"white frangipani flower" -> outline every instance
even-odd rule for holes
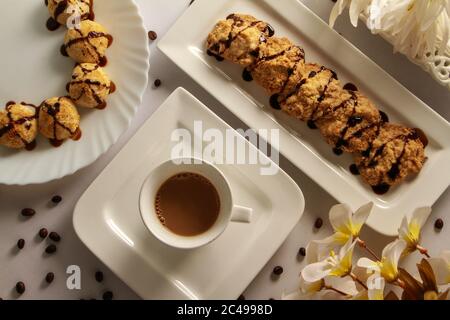
[[[329,212],[329,219],[335,233],[329,237],[322,240],[316,240],[309,243],[306,250],[306,258],[308,263],[313,263],[323,259],[330,251],[342,246],[350,240],[348,239],[354,239],[358,238],[362,228],[369,216],[373,207],[373,203],[372,202],[360,207],[354,214],[348,205],[344,204],[339,204],[332,207]]]
[[[447,250],[442,252],[438,258],[432,258],[427,260],[430,264],[433,270],[434,274],[436,278],[436,283],[439,285],[445,285],[450,284],[450,250]]]
[[[368,289],[367,292],[369,301],[370,300],[384,300],[384,296],[385,280],[379,273],[376,272],[370,276],[367,281],[367,285]]]
[[[423,226],[428,218],[432,210],[430,207],[423,207],[415,210],[412,215],[410,219],[405,216],[402,221],[401,225],[398,231],[400,240],[401,238],[406,242],[407,246],[403,254],[404,256],[413,252],[417,249],[421,250],[422,253],[426,253],[426,250],[420,247],[419,246],[421,230]]]
[[[343,10],[351,3],[351,0],[337,0],[330,14],[329,21],[329,25],[332,27],[334,27],[335,22],[338,16],[342,14]]]
[[[308,265],[302,270],[301,275],[305,281],[310,283],[314,283],[323,279],[327,276],[344,277],[350,274],[352,269],[352,260],[354,247],[357,242],[353,242],[353,239],[349,239],[349,240],[340,250],[337,256],[334,251],[331,251],[329,256],[325,260],[314,263]]]
[[[379,273],[386,281],[390,283],[395,282],[398,278],[399,274],[398,267],[398,263],[401,256],[407,244],[403,239],[398,239],[393,242],[389,244],[383,249],[381,261],[373,261],[365,257],[358,260],[357,265],[363,268],[368,269],[368,272],[372,272]]]
[[[299,289],[287,294],[283,293],[282,300],[322,300],[330,298],[334,300],[339,299],[347,299],[359,294],[354,281],[349,277],[339,278],[341,277],[328,276],[313,283],[305,281],[301,275]]]
[[[337,17],[342,13],[345,7],[349,7],[350,20],[355,27],[361,13],[367,20],[367,27],[374,33],[382,33],[388,35],[394,46],[394,51],[403,53],[412,59],[418,59],[426,62],[430,56],[443,55],[449,51],[450,29],[450,0],[338,0],[331,11],[329,23],[332,27]]]

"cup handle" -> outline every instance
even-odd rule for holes
[[[234,205],[232,211],[231,217],[231,221],[235,222],[244,223],[250,223],[252,219],[253,212],[253,208],[243,207],[245,206]]]

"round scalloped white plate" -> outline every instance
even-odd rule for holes
[[[47,182],[71,174],[95,161],[98,157],[109,149],[127,129],[141,101],[148,82],[149,60],[148,40],[143,21],[133,0],[95,0],[94,7],[97,22],[103,24],[114,37],[114,43],[107,51],[108,61],[106,71],[117,86],[117,91],[108,98],[108,107],[104,110],[80,110],[81,116],[82,139],[78,142],[68,141],[58,148],[54,148],[43,138],[39,136],[37,148],[31,152],[10,150],[0,146],[0,183],[21,185]],[[0,104],[4,105],[9,101],[25,101],[37,105],[47,98],[66,94],[65,85],[70,78],[74,62],[58,53],[65,33],[65,27],[53,32],[47,30],[45,24],[49,14],[43,0],[2,0],[2,10],[0,14],[0,41],[1,45],[0,58],[2,65],[0,76]]]

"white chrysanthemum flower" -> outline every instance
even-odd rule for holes
[[[394,46],[394,50],[402,53],[415,60],[425,61],[431,56],[448,54],[450,35],[450,0],[338,0],[335,5],[330,15],[330,25],[333,26],[336,19],[343,11],[345,7],[349,7],[350,20],[355,27],[361,13],[366,18],[368,28],[374,33],[382,33],[389,36]]]

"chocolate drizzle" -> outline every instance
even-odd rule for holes
[[[113,38],[111,35],[101,32],[91,31],[84,37],[80,29],[74,29],[80,36],[71,40],[65,44],[61,48],[61,54],[64,56],[68,56],[68,50],[72,46],[78,43],[83,42],[93,50],[87,50],[98,64],[103,67],[107,64],[107,59],[105,56],[101,55],[96,46],[90,42],[92,39],[96,39],[104,37],[108,40],[108,47],[110,47],[113,42]],[[93,56],[91,52],[95,52],[95,57]]]
[[[344,147],[348,146],[348,141],[345,137],[348,131],[348,129],[354,127],[358,122],[358,121],[354,119],[361,119],[355,115],[358,102],[357,98],[352,92],[352,96],[349,100],[353,101],[352,113],[351,115],[348,119],[346,125],[341,131],[340,137],[338,140],[335,145],[334,152],[339,155],[343,153],[342,147]]]
[[[69,4],[68,0],[61,0],[57,5],[54,11],[53,16],[48,19],[46,23],[46,26],[49,31],[54,31],[58,29],[61,25],[58,21],[60,16],[65,13],[70,14],[67,10],[69,8]],[[93,21],[95,20],[95,15],[93,7],[94,0],[77,0],[82,3],[88,4],[89,8],[88,12],[84,13],[80,18],[82,21],[87,19]],[[48,0],[45,0],[45,5],[48,6]]]
[[[53,138],[49,139],[52,146],[57,147],[62,146],[63,140],[58,139],[57,134],[57,127],[59,126],[70,133],[72,137],[76,136],[79,130],[79,128],[72,130],[64,124],[58,119],[58,115],[61,110],[61,100],[66,97],[60,97],[57,102],[53,104],[50,104],[47,102],[45,100],[41,106],[41,110],[45,112],[52,118],[53,122]]]
[[[57,30],[60,26],[60,25],[54,18],[50,17],[50,19],[49,17],[46,23],[46,26],[49,31],[53,31]]]
[[[244,22],[240,17],[234,14],[229,14],[226,19],[229,20],[233,20],[230,32],[226,40],[222,40],[218,42],[213,44],[208,48],[207,53],[210,56],[215,57],[218,62],[225,60],[222,56],[225,51],[230,48],[231,45],[236,38],[245,31],[252,27],[254,27],[263,22],[266,25],[265,29],[261,33],[260,39],[260,43],[266,42],[266,35],[271,38],[275,33],[275,32],[272,26],[259,20],[254,21],[233,35],[234,28],[242,26]],[[249,53],[257,58],[259,54],[259,49],[255,52]],[[221,45],[225,48],[223,50]]]
[[[410,141],[415,140],[420,140],[419,134],[417,132],[415,128],[411,133],[407,134],[400,134],[392,138],[385,142],[374,151],[372,146],[367,150],[362,153],[362,157],[367,158],[362,162],[370,168],[375,168],[378,164],[379,158],[383,156],[386,146],[390,143],[396,140],[402,140],[403,142],[402,150],[393,163],[387,173],[387,178],[393,182],[398,178],[401,172],[401,167],[402,161],[406,152],[407,147]],[[378,184],[372,187],[375,193],[381,195],[386,193],[390,190],[390,186],[387,182],[380,181]]]
[[[383,195],[387,193],[390,189],[390,186],[388,184],[384,183],[374,186],[372,186],[372,190],[377,194],[379,195]]]
[[[358,91],[358,88],[352,83],[348,83],[344,85],[343,88],[344,89],[350,91]]]
[[[280,110],[281,108],[279,101],[279,95],[277,94],[275,94],[270,97],[270,105],[273,109]]]
[[[320,119],[320,117],[317,117],[317,111],[320,110],[320,107],[323,101],[328,90],[328,88],[331,83],[334,79],[337,79],[337,76],[335,72],[326,68],[322,66],[319,72],[319,73],[325,70],[329,70],[331,73],[331,75],[328,81],[317,100],[317,102],[313,111],[311,114],[310,119],[308,119],[308,125],[311,129],[311,124],[310,126],[309,122],[313,122],[315,127],[316,126],[314,122]]]
[[[327,68],[321,67],[319,71],[311,71],[308,76],[307,78],[303,78],[295,87],[292,91],[285,96],[283,97],[283,101],[285,101],[296,94],[300,91],[302,86],[307,82],[307,80],[316,76]],[[272,108],[280,110],[281,109],[280,104],[283,103],[279,101],[281,96],[279,94],[275,94],[271,96],[270,100],[270,104]]]
[[[72,97],[74,101],[78,101],[87,93],[86,88],[89,90],[97,104],[95,108],[102,110],[106,108],[107,104],[105,100],[101,98],[93,86],[101,88],[106,88],[109,94],[115,92],[116,88],[115,84],[111,81],[109,86],[99,81],[90,79],[78,80],[79,76],[73,75],[72,78],[73,80],[67,84],[66,88],[70,93],[70,86],[76,85],[85,84],[84,85],[78,97]],[[76,66],[78,66],[83,73],[83,77],[85,77],[99,68],[99,65],[95,65],[93,69],[89,69],[85,68],[80,64]]]
[[[350,165],[349,169],[352,174],[355,175],[360,175],[359,169],[357,165],[355,164],[351,164],[353,165]]]
[[[208,55],[213,57],[216,58],[217,61],[221,62],[225,59],[223,57],[215,53],[210,50],[207,50],[207,53]]]
[[[249,82],[251,82],[253,79],[251,72],[247,69],[245,68],[243,71],[242,76],[243,80]]]
[[[35,110],[35,115],[28,117],[23,117],[19,119],[15,120],[13,119],[11,107],[16,103],[10,100],[6,105],[6,114],[8,118],[8,124],[0,129],[0,138],[9,133],[13,133],[17,138],[19,138],[25,147],[25,149],[29,151],[33,150],[36,146],[36,142],[34,140],[29,142],[22,137],[20,133],[16,130],[15,126],[25,125],[25,130],[31,130],[32,126],[31,122],[36,120],[38,115],[37,112],[37,107],[32,104],[22,102],[19,104],[26,106],[33,107]]]
[[[59,16],[63,14],[65,12],[69,5],[68,2],[68,0],[63,0],[58,3],[56,9],[55,7],[54,15],[54,19],[56,23],[57,23]]]

